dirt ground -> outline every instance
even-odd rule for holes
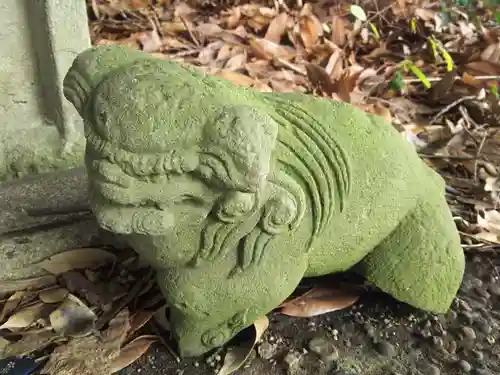
[[[270,326],[245,366],[234,374],[239,375],[328,375],[417,375],[462,374],[491,375],[500,373],[500,278],[500,258],[492,254],[480,253],[467,256],[466,274],[460,291],[449,312],[443,315],[428,314],[397,302],[385,294],[371,292],[365,295],[351,308],[311,318],[293,318],[277,314],[270,316]],[[161,345],[154,347],[138,361],[122,371],[120,375],[145,374],[169,375],[174,374],[190,375],[215,374],[221,366],[224,352],[212,354],[208,356],[177,362]]]

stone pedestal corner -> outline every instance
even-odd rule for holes
[[[81,165],[85,141],[82,132],[82,123],[76,112],[63,96],[62,89],[62,80],[76,55],[91,46],[84,1],[50,0],[5,0],[0,3],[0,41],[2,45],[0,52],[0,133],[0,181],[15,179],[28,174],[44,172]]]

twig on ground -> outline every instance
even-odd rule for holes
[[[467,100],[471,100],[475,98],[477,96],[471,95],[467,96],[465,96],[458,99],[451,103],[441,110],[429,121],[429,125],[433,125],[436,121],[439,118],[449,111],[454,107],[463,102]]]
[[[467,160],[476,160],[478,156],[456,156],[452,155],[432,154],[427,154],[419,153],[419,156],[429,159],[443,159],[458,160],[462,161]]]

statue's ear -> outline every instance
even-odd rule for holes
[[[202,146],[201,169],[206,176],[220,181],[226,187],[241,191],[254,192],[260,189],[265,182],[271,167],[271,155],[275,147],[278,131],[278,125],[264,109],[245,105],[234,105],[220,109],[218,114],[205,125]]]

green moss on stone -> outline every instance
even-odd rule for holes
[[[300,94],[263,93],[241,87],[183,64],[162,60],[119,46],[100,46],[79,54],[65,79],[65,94],[85,120],[87,141],[86,158],[92,207],[101,226],[124,236],[135,249],[157,269],[159,283],[171,309],[172,328],[183,356],[198,355],[223,344],[261,315],[267,314],[292,292],[302,277],[323,275],[353,268],[395,298],[426,310],[442,312],[448,308],[459,287],[464,269],[464,257],[457,232],[444,198],[444,181],[423,163],[413,149],[392,126],[347,104]]]

